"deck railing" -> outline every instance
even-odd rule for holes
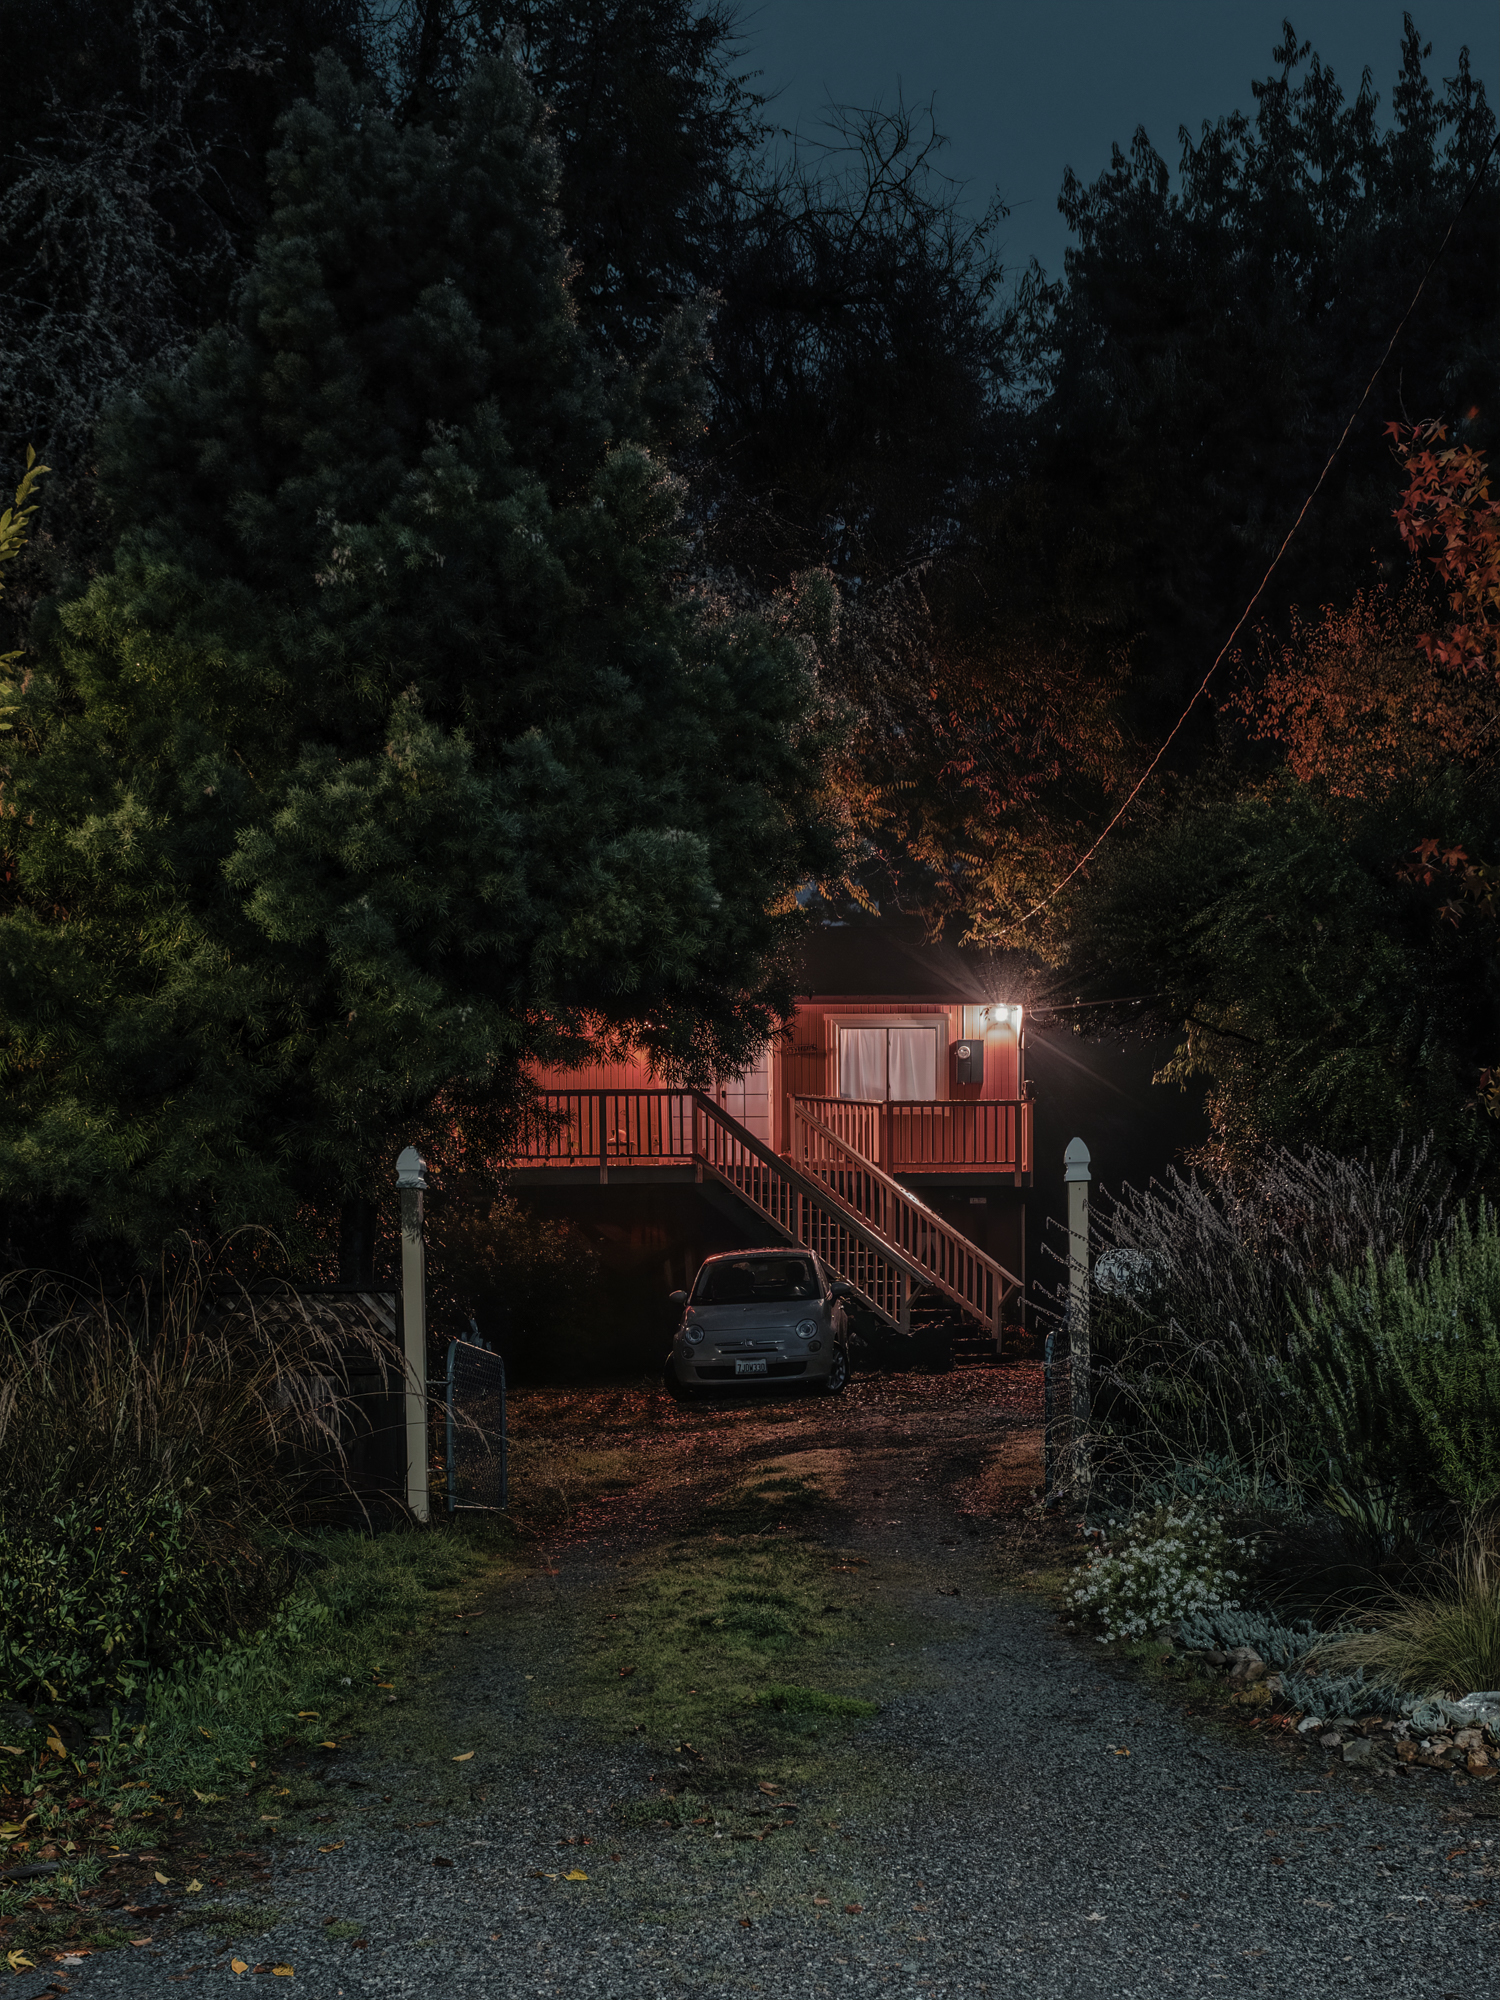
[[[1026,1100],[946,1100],[863,1102],[823,1097],[792,1097],[791,1104],[794,1130],[798,1117],[812,1118],[832,1129],[847,1147],[894,1174],[936,1170],[1030,1173],[1031,1167],[1032,1105]]]
[[[884,1319],[907,1328],[912,1290],[931,1284],[999,1336],[1002,1305],[1019,1281],[828,1126],[794,1102],[793,1159],[779,1155],[701,1092],[666,1090],[576,1091],[542,1092],[511,1159],[516,1166],[590,1166],[606,1182],[612,1165],[687,1165],[724,1183],[790,1241],[816,1251],[828,1267],[849,1282]],[[883,1106],[845,1106],[852,1111],[883,1111]]]

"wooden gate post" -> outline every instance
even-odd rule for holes
[[[1076,1136],[1066,1147],[1064,1159],[1068,1201],[1069,1258],[1068,1331],[1073,1413],[1073,1478],[1078,1499],[1087,1499],[1089,1476],[1088,1432],[1091,1416],[1091,1349],[1089,1319],[1089,1214],[1090,1154],[1084,1142]]]
[[[427,1408],[425,1250],[423,1223],[424,1162],[414,1147],[406,1147],[396,1162],[401,1224],[401,1311],[406,1372],[406,1499],[413,1516],[425,1524],[430,1518]]]

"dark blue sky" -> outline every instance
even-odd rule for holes
[[[1176,167],[1179,129],[1252,104],[1249,80],[1273,73],[1272,53],[1286,12],[1352,96],[1367,64],[1386,111],[1398,63],[1403,7],[1399,0],[1305,0],[1023,0],[745,0],[742,20],[762,88],[781,91],[773,111],[779,123],[812,129],[827,98],[854,103],[893,99],[898,82],[909,103],[935,96],[938,124],[952,138],[945,169],[966,181],[977,206],[996,188],[1013,209],[1003,233],[1005,263],[1019,270],[1033,253],[1058,275],[1068,234],[1055,204],[1065,164],[1089,181],[1107,164],[1113,139],[1125,146],[1142,123],[1159,152]],[[1411,10],[1424,39],[1433,43],[1430,73],[1451,76],[1464,43],[1494,107],[1500,99],[1500,9],[1495,0],[1420,0]]]

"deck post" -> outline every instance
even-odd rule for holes
[[[598,1141],[598,1158],[599,1180],[601,1185],[608,1183],[608,1144],[606,1122],[606,1094],[602,1091],[597,1093]]]
[[[397,1158],[397,1184],[400,1205],[402,1281],[400,1299],[405,1368],[406,1500],[414,1519],[425,1524],[430,1518],[427,1418],[425,1247],[423,1229],[423,1192],[426,1187],[424,1163],[416,1149],[408,1145]]]
[[[1076,1136],[1065,1149],[1065,1181],[1068,1193],[1069,1258],[1068,1332],[1073,1415],[1073,1469],[1076,1497],[1083,1503],[1087,1498],[1090,1476],[1088,1434],[1091,1416],[1091,1347],[1089,1317],[1089,1214],[1090,1154],[1084,1142]]]
[[[901,1333],[909,1336],[911,1332],[911,1312],[912,1308],[910,1276],[903,1268],[898,1276],[898,1323]]]

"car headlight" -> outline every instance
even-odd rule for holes
[[[795,1330],[798,1337],[809,1338],[818,1332],[818,1325],[814,1320],[806,1319],[797,1324]]]
[[[704,1340],[704,1327],[693,1323],[686,1323],[682,1330],[683,1338],[689,1343],[696,1346]]]

